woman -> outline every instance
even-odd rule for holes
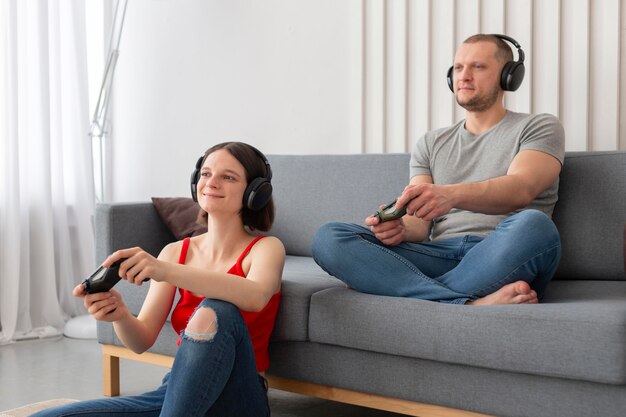
[[[265,157],[255,148],[241,142],[227,142],[211,147],[198,162],[192,178],[192,192],[201,209],[199,219],[205,219],[208,226],[207,233],[167,245],[156,259],[140,248],[121,249],[109,256],[103,264],[106,268],[119,259],[124,259],[119,268],[120,277],[137,286],[150,277],[150,288],[138,316],[134,317],[125,305],[119,292],[113,289],[108,292],[84,295],[82,284],[74,288],[74,295],[84,298],[85,308],[98,320],[112,322],[116,333],[125,346],[141,354],[153,345],[172,307],[176,291],[182,295],[172,314],[172,326],[181,335],[173,366],[157,390],[137,396],[84,401],[44,411],[35,416],[64,416],[81,415],[87,411],[89,416],[224,416],[268,416],[267,386],[263,373],[269,365],[267,347],[279,304],[281,278],[285,255],[283,244],[274,237],[255,236],[251,230],[268,231],[273,221],[274,210],[271,194],[271,169]]]

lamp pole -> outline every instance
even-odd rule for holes
[[[93,116],[89,133],[92,140],[92,155],[96,201],[98,204],[107,200],[106,189],[107,179],[105,138],[110,132],[110,125],[107,120],[108,111],[111,91],[115,69],[119,54],[119,48],[124,22],[127,5],[127,0],[117,0],[112,25],[109,41],[107,55],[107,60],[103,76],[102,82]]]

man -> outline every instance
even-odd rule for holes
[[[564,132],[560,123],[553,115],[530,115],[508,111],[503,104],[504,90],[516,90],[523,76],[523,51],[514,40],[504,35],[480,35],[469,37],[458,49],[447,79],[458,104],[466,110],[466,119],[452,126],[429,132],[418,140],[412,152],[410,166],[411,180],[396,202],[396,207],[406,207],[406,214],[400,219],[384,222],[374,215],[365,219],[365,226],[335,222],[322,225],[313,241],[313,256],[321,267],[354,289],[367,293],[415,298],[457,304],[506,304],[537,303],[556,270],[560,256],[560,238],[551,217],[557,199],[558,179],[564,157]],[[512,51],[504,39],[518,47],[519,61],[513,61]]]

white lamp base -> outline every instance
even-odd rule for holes
[[[66,323],[64,330],[64,334],[66,337],[78,339],[97,339],[96,320],[90,315],[81,315],[83,316],[78,316],[71,319]]]

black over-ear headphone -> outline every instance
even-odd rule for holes
[[[501,73],[500,85],[503,90],[508,91],[514,91],[518,89],[521,84],[524,77],[525,71],[524,61],[525,57],[524,53],[519,43],[514,39],[505,35],[499,34],[491,34],[491,35],[508,42],[515,46],[518,52],[518,61],[508,61],[504,66]],[[453,77],[454,68],[452,65],[447,72],[447,82],[451,91],[454,92]]]
[[[257,177],[250,181],[245,190],[243,196],[243,206],[253,211],[258,211],[265,207],[269,202],[271,198],[273,188],[271,182],[272,174],[271,167],[266,157],[259,150],[252,146],[246,144],[256,153],[265,164],[266,174],[264,177]],[[198,159],[194,170],[191,176],[191,192],[193,200],[197,203],[197,185],[199,181],[202,166],[204,161],[208,155],[206,154]]]

